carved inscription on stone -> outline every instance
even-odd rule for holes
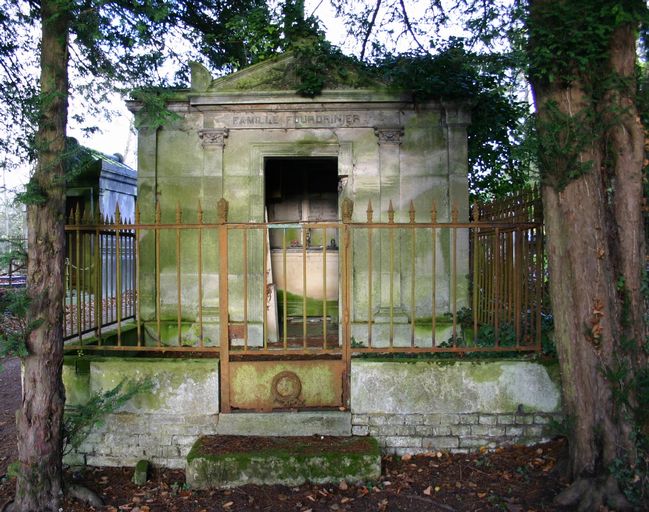
[[[252,113],[236,113],[218,114],[213,118],[216,126],[226,126],[236,129],[281,128],[336,128],[368,126],[368,119],[366,113],[332,112],[256,112]]]

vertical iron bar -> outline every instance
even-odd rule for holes
[[[530,253],[530,236],[532,230],[528,228],[525,231],[523,242],[523,256],[521,264],[522,266],[522,293],[523,295],[522,300],[525,313],[525,320],[523,328],[523,334],[526,339],[531,339],[533,312],[532,311],[529,290],[529,280],[531,276],[531,269],[529,253]]]
[[[101,346],[103,342],[102,337],[102,328],[104,324],[104,312],[103,314],[104,304],[103,300],[104,294],[104,285],[103,250],[102,237],[100,229],[103,225],[103,221],[102,216],[98,213],[97,241],[98,239],[97,248],[97,252],[98,266],[97,271],[99,278],[99,292],[96,306],[98,310],[98,315],[100,319],[100,327],[99,332],[98,345]]]
[[[121,219],[119,213],[119,206],[116,209],[115,223],[116,265],[116,306],[117,328],[117,336],[118,346],[122,346],[121,332],[122,310],[122,290],[121,247],[121,231],[118,226],[121,224]]]
[[[286,228],[282,228],[283,233],[282,237],[282,248],[283,270],[284,281],[283,300],[283,313],[282,317],[283,327],[283,347],[285,351],[287,348],[287,328],[288,324],[287,305],[287,258],[286,235]]]
[[[394,342],[394,229],[389,227],[389,249],[390,253],[389,260],[389,274],[390,278],[389,287],[389,300],[390,304],[389,309],[390,313],[389,318],[390,318],[389,329],[389,345],[392,349]]]
[[[102,284],[100,259],[101,261],[100,245],[99,216],[95,216],[95,224],[93,246],[94,251],[93,252],[94,281],[94,285],[95,291],[93,299],[94,314],[95,332],[96,337],[101,341],[101,329],[102,325],[101,312],[101,304]]]
[[[501,244],[500,237],[500,228],[496,227],[495,229],[494,248],[494,263],[495,271],[494,294],[495,298],[494,305],[494,321],[495,343],[495,347],[500,345],[499,335],[500,321],[499,323],[501,294],[500,295],[501,285],[501,252],[500,248]]]
[[[161,213],[159,200],[156,203],[155,228],[154,226],[155,234],[155,266],[156,306],[156,323],[157,345],[159,348],[161,345],[161,290],[160,275],[161,271],[160,250],[160,227]]]
[[[522,282],[521,275],[522,268],[521,264],[523,243],[522,245],[522,230],[515,229],[514,234],[514,250],[513,265],[514,287],[514,321],[516,341],[516,345],[518,348],[521,344],[521,319],[523,312],[522,313],[521,298],[522,293],[521,286]]]
[[[249,290],[248,273],[248,228],[243,228],[243,274],[244,282],[243,311],[244,335],[244,349],[248,350],[248,294]]]
[[[372,239],[373,231],[371,225],[371,214],[368,212],[368,229],[367,227],[368,235],[368,310],[367,314],[368,324],[368,347],[372,349],[372,326],[373,322],[372,305],[372,298],[373,266],[373,256]],[[371,202],[370,204],[370,212],[371,210]]]
[[[135,291],[133,299],[135,301],[136,315],[137,341],[138,347],[142,346],[141,307],[140,309],[141,296],[140,283],[141,285],[140,266],[140,214],[138,205],[136,203],[135,216],[134,237],[135,261]]]
[[[322,244],[323,256],[323,292],[324,296],[323,307],[323,348],[327,349],[327,336],[328,332],[327,325],[327,305],[328,307],[327,300],[327,257],[326,248],[327,232],[326,225],[323,229],[323,240]]]
[[[78,237],[80,241],[79,266],[80,268],[80,278],[79,285],[80,289],[79,302],[81,306],[81,320],[82,332],[86,330],[87,326],[87,299],[86,295],[87,281],[86,277],[87,267],[85,258],[84,243],[84,232],[82,227],[80,224],[78,233]],[[83,222],[83,217],[80,221]]]
[[[544,265],[543,236],[542,225],[538,224],[536,228],[536,270],[535,274],[536,316],[536,348],[539,353],[542,349],[542,343],[541,320],[543,295]]]
[[[302,336],[303,348],[307,348],[307,279],[306,272],[307,266],[306,262],[307,256],[307,233],[305,225],[303,223],[301,226],[302,252],[302,285],[303,289],[302,298]]]
[[[478,228],[474,226],[472,229],[473,233],[473,262],[472,305],[473,334],[472,345],[475,345],[478,333],[478,291],[480,287],[480,279],[481,275],[479,265],[479,255]],[[477,222],[476,217],[473,222]]]
[[[197,212],[198,228],[197,238],[198,246],[197,245],[198,253],[198,310],[199,332],[199,344],[202,349],[204,346],[204,336],[203,313],[203,257],[202,252],[203,224],[203,212],[201,203],[199,199]]]
[[[342,354],[345,367],[343,389],[343,403],[345,407],[349,407],[350,393],[351,359],[350,340],[351,336],[350,313],[350,271],[350,229],[348,224],[351,220],[351,202],[347,198],[348,204],[343,206],[342,244],[343,256],[342,260],[343,268],[343,292],[342,296],[343,304]]]
[[[437,229],[433,223],[431,230],[432,248],[432,264],[431,283],[432,287],[431,320],[431,329],[432,347],[436,347],[436,252],[437,246],[436,239]]]
[[[229,337],[229,320],[228,273],[229,269],[228,260],[229,256],[228,251],[228,236],[227,217],[221,213],[220,214],[218,231],[219,235],[219,305],[220,327],[220,366],[221,380],[220,384],[221,392],[221,413],[228,413],[231,411],[230,402],[230,383],[229,352],[230,348]],[[221,198],[222,204],[228,204]]]
[[[455,221],[451,231],[452,237],[451,272],[452,310],[452,318],[453,346],[457,346],[457,229],[457,225]]]
[[[270,265],[269,256],[269,228],[267,223],[265,223],[262,233],[263,243],[262,241],[263,251],[263,287],[262,291],[263,323],[262,335],[263,341],[263,348],[265,352],[268,348],[268,309],[270,302],[270,292],[268,282],[269,263]]]
[[[182,215],[179,203],[177,203],[176,210],[176,228],[175,232],[176,246],[176,266],[177,288],[177,338],[178,346],[182,346],[182,305],[181,290],[182,286],[181,277],[181,235],[180,229],[181,215]]]
[[[75,299],[76,313],[76,323],[77,333],[80,343],[82,338],[81,315],[80,290],[80,268],[81,264],[80,259],[80,232],[79,227],[80,219],[79,210],[77,209],[74,214],[75,228],[75,264],[75,291],[76,295]]]
[[[414,225],[411,229],[412,246],[411,255],[411,347],[415,347],[415,332],[416,314],[415,291],[416,247],[416,228]],[[414,219],[412,221],[414,224]]]

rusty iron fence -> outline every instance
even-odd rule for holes
[[[159,203],[149,222],[142,222],[138,209],[133,223],[124,222],[117,211],[114,219],[84,218],[75,211],[66,227],[68,247],[65,327],[66,349],[219,353],[222,360],[251,357],[323,357],[349,362],[352,353],[394,353],[504,351],[539,351],[541,347],[541,311],[544,271],[542,221],[537,191],[506,203],[473,207],[470,218],[460,222],[457,208],[446,218],[440,219],[435,205],[418,212],[412,203],[406,211],[397,212],[391,207],[376,221],[371,201],[362,206],[345,199],[341,205],[342,221],[294,223],[228,222],[228,203],[219,200],[215,221],[205,221],[200,203],[191,210],[176,206],[174,222],[164,222]]]

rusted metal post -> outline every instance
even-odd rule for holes
[[[431,328],[432,329],[431,338],[433,349],[436,345],[436,264],[437,244],[436,240],[437,228],[437,212],[436,203],[434,201],[431,207],[431,231],[432,253],[431,288],[432,286]]]
[[[155,275],[156,309],[156,323],[157,345],[159,348],[161,345],[161,290],[160,275],[161,271],[160,250],[160,232],[161,210],[159,201],[156,201],[155,220],[154,232],[155,234]]]
[[[411,314],[410,318],[411,328],[411,347],[414,347],[415,343],[416,304],[415,301],[415,273],[416,251],[416,231],[415,220],[416,214],[413,201],[410,200],[409,217],[411,236],[411,291],[410,304]]]
[[[176,243],[176,274],[177,296],[177,338],[178,346],[182,346],[182,295],[181,291],[182,287],[181,274],[181,232],[180,225],[182,221],[182,211],[179,202],[177,202],[176,207],[175,223],[176,223],[175,237]]]
[[[248,293],[249,289],[248,274],[248,229],[244,227],[243,232],[243,283],[244,290],[243,301],[244,346],[244,350],[248,350]]]
[[[118,346],[122,345],[121,333],[122,311],[122,280],[121,257],[121,241],[120,237],[121,231],[119,227],[122,221],[118,202],[116,206],[114,222],[115,224],[115,241],[116,263],[116,305],[117,327],[117,336]]]
[[[350,198],[345,198],[341,204],[343,226],[342,224],[342,242],[341,247],[343,254],[342,263],[343,289],[342,298],[343,302],[342,355],[345,367],[343,378],[343,404],[349,409],[350,391],[351,365],[351,341],[350,306],[350,279],[351,271],[350,267],[351,263],[350,258],[350,224],[352,220],[353,208],[353,203]]]
[[[80,343],[82,342],[81,311],[82,307],[81,308],[80,292],[81,294],[80,285],[80,269],[81,265],[80,256],[80,239],[81,235],[80,226],[80,212],[78,208],[74,212],[74,224],[76,229],[75,234],[75,256],[73,260],[75,269],[75,293],[76,291],[75,303],[76,315],[76,325],[78,338]],[[72,300],[71,302],[71,310],[72,308]]]
[[[394,265],[394,229],[390,228],[389,231],[389,274],[390,278],[389,285],[389,345],[392,349],[394,345]],[[394,216],[395,212],[391,201],[390,199],[388,211],[388,223],[392,226],[394,223]]]
[[[199,344],[201,348],[204,347],[204,337],[203,314],[203,259],[202,250],[203,220],[203,213],[201,201],[198,200],[197,214],[198,230],[197,236],[198,264],[198,310],[199,332]]]
[[[323,230],[323,240],[322,244],[323,256],[323,293],[324,297],[323,302],[323,348],[327,348],[327,264],[326,241],[327,240],[326,225]],[[306,291],[306,280],[305,282],[304,288]]]
[[[301,227],[302,253],[302,327],[302,340],[303,348],[307,348],[307,263],[307,229],[304,224]],[[285,275],[285,279],[287,283],[287,279]],[[326,301],[326,294],[325,299]]]
[[[228,274],[229,270],[228,259],[228,228],[227,224],[228,204],[224,198],[220,198],[217,206],[218,216],[217,220],[218,224],[219,244],[219,303],[220,329],[220,365],[221,413],[227,413],[231,412],[230,401],[230,384],[229,351],[230,347],[229,336],[229,317],[228,310],[229,306],[228,295]]]
[[[367,226],[368,246],[368,314],[368,348],[372,348],[372,332],[373,316],[372,299],[373,267],[373,253],[372,238],[373,232],[372,228],[373,218],[373,212],[371,200],[369,200],[366,212],[367,221],[368,227]]]
[[[135,291],[133,299],[135,300],[136,316],[137,342],[138,347],[142,347],[142,342],[141,309],[140,305],[141,301],[141,295],[140,286],[141,282],[140,267],[140,212],[139,207],[136,202],[135,209],[135,225],[133,226],[134,230],[135,266]]]
[[[453,205],[451,215],[452,224],[451,251],[451,295],[452,321],[453,347],[457,346],[457,237],[458,209],[456,205]]]

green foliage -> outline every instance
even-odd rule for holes
[[[25,190],[16,194],[16,201],[28,206],[33,205],[37,206],[45,204],[47,201],[47,193],[35,180],[31,179],[25,186]]]
[[[0,272],[5,272],[11,264],[13,268],[25,268],[27,261],[27,254],[24,240],[15,238],[3,239],[5,238],[0,238],[0,245],[1,249],[0,256]]]
[[[87,403],[75,407],[65,415],[63,429],[64,455],[77,449],[94,427],[103,425],[106,415],[113,413],[139,393],[143,393],[152,389],[153,385],[151,379],[137,380],[124,379],[114,388],[105,392],[95,393],[91,396]]]
[[[31,327],[26,320],[29,303],[29,299],[25,289],[0,289],[0,311],[3,312],[0,321],[0,358],[11,356],[24,357],[28,355],[26,343]]]
[[[607,0],[573,0],[569,2],[547,2],[538,4],[529,18],[528,28],[531,42],[528,53],[529,59],[529,73],[533,80],[540,82],[558,82],[567,85],[579,78],[586,78],[586,82],[595,83],[610,73],[603,73],[608,59],[611,35],[616,28],[625,23],[636,23],[647,20],[647,6],[643,0],[629,0],[614,2]]]
[[[82,174],[91,166],[95,163],[96,159],[95,157],[89,149],[79,144],[76,139],[69,137],[66,140],[66,150],[63,156],[64,161],[65,177],[66,184],[72,182]]]
[[[132,92],[132,97],[143,104],[136,119],[136,126],[139,128],[148,128],[155,129],[175,120],[180,119],[180,116],[168,108],[168,103],[173,97],[173,93],[167,89],[161,88],[141,88]]]
[[[516,62],[513,54],[497,55],[482,55],[467,50],[462,39],[453,39],[445,46],[440,48],[436,54],[414,53],[385,57],[376,66],[386,82],[396,89],[411,91],[416,102],[432,99],[468,103],[471,107],[471,123],[468,127],[469,182],[472,195],[482,200],[505,195],[524,186],[534,179],[535,146],[535,132],[528,104],[520,98],[518,78],[513,71]]]
[[[645,434],[639,434],[636,443],[637,450],[635,464],[629,464],[627,460],[619,458],[614,459],[613,463],[609,469],[612,475],[616,478],[621,490],[632,505],[635,507],[634,510],[644,510],[644,506],[649,500],[649,440]]]
[[[582,153],[592,144],[596,133],[595,127],[597,124],[594,111],[588,110],[569,115],[561,111],[555,103],[549,102],[544,106],[546,115],[545,120],[539,122],[539,166],[541,170],[541,179],[543,183],[561,191],[573,180],[592,170],[592,161],[581,161]]]

